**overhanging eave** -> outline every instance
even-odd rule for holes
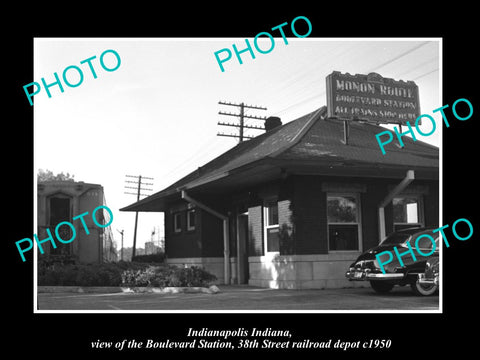
[[[167,204],[171,201],[177,198],[180,198],[180,194],[174,189],[167,191],[162,191],[132,204],[124,207],[120,209],[120,211],[131,212],[137,211],[142,212],[163,212],[168,209]]]

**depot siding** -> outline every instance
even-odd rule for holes
[[[326,223],[326,194],[321,191],[320,181],[321,177],[309,176],[296,176],[294,180],[294,189],[293,204],[295,224],[295,242],[296,254],[326,254],[328,251],[328,245],[326,239],[327,232]]]
[[[222,222],[210,214],[200,209],[195,209],[195,229],[190,231],[187,227],[187,207],[183,204],[176,203],[172,205],[172,210],[165,213],[165,233],[166,241],[165,246],[168,257],[175,258],[217,257],[223,255]],[[177,213],[180,218],[180,225],[181,231],[175,233],[174,226],[174,217]]]

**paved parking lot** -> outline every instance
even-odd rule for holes
[[[180,310],[345,310],[439,310],[439,295],[427,297],[417,296],[412,293],[409,287],[395,287],[390,294],[382,295],[377,294],[370,288],[335,289],[321,290],[277,290],[246,286],[220,286],[221,292],[216,294],[195,293],[191,294],[184,293],[174,294],[140,293],[39,293],[37,304],[39,310]]]

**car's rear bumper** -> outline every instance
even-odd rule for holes
[[[437,275],[432,278],[427,278],[426,279],[425,274],[421,273],[419,274],[418,275],[418,283],[422,285],[438,285],[439,283],[439,279],[438,275]]]
[[[355,281],[359,281],[382,280],[401,280],[406,276],[402,273],[375,273],[363,270],[353,269],[349,269],[345,275],[348,280]]]

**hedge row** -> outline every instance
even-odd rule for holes
[[[165,259],[165,253],[161,252],[156,254],[141,255],[137,255],[134,257],[132,257],[132,262],[152,263],[163,263]]]
[[[141,287],[145,286],[160,287],[188,287],[207,286],[217,279],[216,277],[201,268],[193,266],[188,268],[178,268],[174,266],[149,266],[148,268],[139,270],[132,270],[134,269],[125,270],[122,274],[122,283],[126,286],[132,286]]]
[[[172,265],[163,265],[120,261],[117,263],[109,263],[85,265],[83,264],[55,264],[39,265],[38,274],[38,286],[125,286],[132,287],[145,286],[160,287],[179,286],[183,287],[188,286],[207,286],[216,280],[216,277],[199,267],[179,268]]]

